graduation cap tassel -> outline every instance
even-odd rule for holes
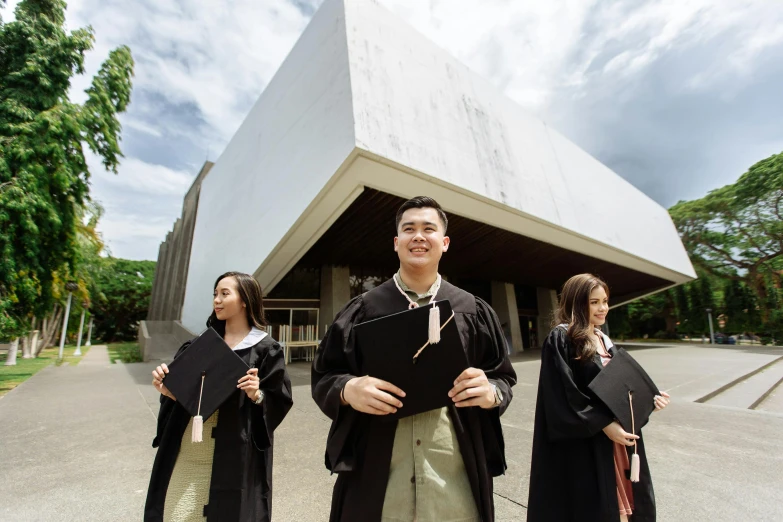
[[[638,453],[638,445],[635,439],[634,444],[634,453],[632,456],[631,461],[630,478],[631,482],[640,482],[640,459]],[[635,433],[635,426],[633,410],[632,403],[632,393],[633,392],[629,391],[629,402],[631,413],[632,429],[632,433],[636,434]]]
[[[202,377],[201,386],[197,416],[193,418],[192,439],[193,443],[203,441],[203,419],[200,413],[201,401],[203,393],[203,389],[205,377],[206,372],[202,372],[201,377]]]
[[[416,364],[417,360],[419,356],[426,347],[433,343],[429,340],[416,352],[416,353],[413,357],[413,364]],[[455,313],[453,311],[451,316],[445,321],[443,325],[439,326],[438,333],[438,340],[440,340],[440,331],[455,317]],[[438,316],[439,318],[439,311]]]
[[[433,300],[433,302],[429,314],[429,318],[428,339],[430,344],[436,344],[440,342],[441,338],[440,333],[441,329],[440,310]]]

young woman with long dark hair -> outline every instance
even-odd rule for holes
[[[153,467],[145,509],[144,521],[185,521],[268,522],[271,518],[273,433],[292,406],[291,383],[286,372],[283,351],[278,343],[262,330],[265,324],[261,286],[251,275],[229,271],[217,278],[214,286],[213,311],[207,322],[251,368],[237,383],[237,389],[203,425],[203,442],[191,442],[192,418],[165,386],[164,379],[169,370],[163,363],[153,371],[153,385],[162,393],[157,433],[152,445],[158,449]],[[188,341],[177,352],[175,359],[185,352],[192,341]]]
[[[535,419],[527,520],[531,522],[614,522],[618,521],[653,522],[656,516],[653,488],[642,437],[625,431],[606,406],[598,400],[587,386],[610,361],[614,353],[612,341],[600,329],[605,322],[608,311],[609,288],[602,280],[590,274],[580,274],[569,279],[563,287],[553,328],[543,346]],[[631,482],[626,475],[630,468],[628,451],[635,443],[641,459],[640,482]],[[654,400],[655,410],[668,406],[668,394],[661,392]]]

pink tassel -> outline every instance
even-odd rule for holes
[[[638,450],[638,444],[634,441],[634,453],[632,456],[631,461],[630,478],[631,482],[639,482],[640,478],[640,460],[637,452]],[[635,423],[634,414],[632,406],[632,393],[630,390],[628,393],[632,425],[632,429],[631,432],[635,434]]]
[[[192,434],[192,443],[203,442],[203,419],[200,413],[200,409],[203,392],[203,388],[205,376],[205,372],[202,372],[202,378],[198,409],[197,414],[193,419]]]
[[[441,338],[440,331],[441,333],[440,315],[440,311],[438,307],[434,303],[430,309],[429,318],[428,339],[430,344],[436,344],[440,342]]]
[[[192,442],[203,442],[203,419],[200,415],[193,418],[192,437]]]
[[[635,452],[632,456],[631,461],[630,478],[631,482],[639,482],[640,478],[640,462],[639,455]]]

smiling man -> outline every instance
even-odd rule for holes
[[[503,334],[496,315],[487,303],[443,280],[438,271],[440,259],[449,248],[448,219],[435,199],[417,196],[404,203],[397,212],[394,246],[400,261],[399,271],[387,282],[349,302],[338,315],[318,348],[312,370],[312,394],[322,411],[332,419],[326,450],[326,467],[338,475],[333,494],[330,521],[474,522],[494,520],[493,477],[504,473],[506,466],[500,416],[510,404],[516,376],[508,358]],[[470,365],[455,381],[449,406],[396,420],[382,418],[404,406],[405,392],[393,384],[364,374],[356,348],[353,327],[360,323],[430,303],[434,300],[450,300],[463,347]]]

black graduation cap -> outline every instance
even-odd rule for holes
[[[618,348],[610,361],[588,386],[602,402],[609,408],[626,431],[632,433],[638,434],[641,428],[648,422],[650,414],[654,411],[654,397],[659,394],[659,390],[645,371],[623,348]],[[629,400],[629,391],[632,396]]]
[[[641,429],[648,421],[651,414],[655,410],[654,397],[659,394],[659,389],[640,365],[623,348],[618,348],[610,361],[589,385],[589,389],[608,407],[626,432],[638,435]],[[639,482],[639,464],[636,447],[632,458],[630,475],[633,482]]]
[[[168,365],[169,371],[164,380],[166,386],[190,415],[194,417],[194,427],[193,442],[200,442],[200,426],[204,419],[209,418],[232,393],[237,390],[237,381],[248,372],[249,367],[225,342],[213,328],[208,328],[178,357]]]
[[[441,300],[434,303],[358,324],[353,329],[363,371],[369,375],[389,382],[403,390],[407,395],[400,399],[404,405],[395,413],[383,417],[389,419],[398,419],[446,406],[453,403],[447,393],[453,388],[455,379],[469,366],[449,300]],[[430,318],[434,306],[439,312],[440,320],[439,341],[437,336],[428,335]]]

